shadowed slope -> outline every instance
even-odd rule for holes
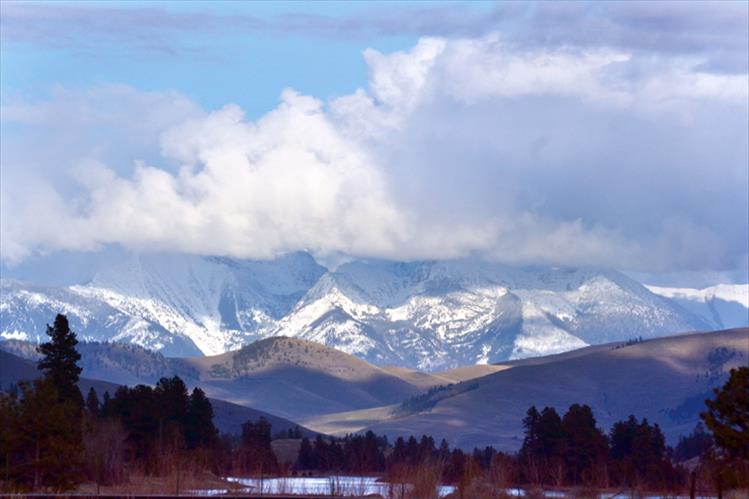
[[[600,426],[607,430],[616,421],[633,414],[660,424],[669,440],[690,432],[696,423],[705,398],[711,396],[711,389],[724,383],[729,369],[749,362],[749,329],[743,328],[709,333],[683,335],[647,341],[627,346],[613,346],[607,349],[595,348],[586,355],[564,357],[559,360],[535,365],[521,365],[467,382],[472,384],[479,383],[477,388],[440,401],[431,410],[369,426],[373,431],[390,435],[432,435],[435,439],[446,438],[452,444],[464,447],[492,445],[507,450],[517,449],[522,442],[522,420],[529,406],[554,406],[561,414],[574,402],[591,405]]]
[[[420,391],[419,387],[355,357],[326,346],[312,342],[293,338],[275,337],[253,343],[237,351],[210,357],[182,359],[183,363],[199,372],[201,386],[211,395],[238,403],[250,405],[292,418],[306,417],[328,413],[367,408],[396,403]]]
[[[262,411],[225,401],[212,398],[210,400],[214,410],[214,423],[221,433],[239,434],[241,430],[241,424],[249,420],[257,420],[262,416],[271,423],[273,432],[280,432],[295,428],[297,423]],[[31,380],[41,375],[34,361],[21,358],[5,351],[0,350],[0,390],[7,389],[10,385],[15,384],[23,380]],[[102,380],[86,378],[80,378],[79,386],[84,396],[92,386],[101,397],[106,391],[113,395],[120,385]],[[300,427],[304,435],[314,435],[315,433],[304,427]]]

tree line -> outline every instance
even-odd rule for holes
[[[562,416],[553,407],[529,408],[523,421],[524,439],[518,453],[502,453],[491,447],[465,452],[443,440],[437,444],[431,436],[397,438],[394,442],[370,432],[338,438],[324,436],[304,437],[299,427],[273,435],[271,423],[263,419],[242,423],[240,435],[220,435],[214,424],[212,404],[200,387],[190,391],[178,376],[161,378],[154,386],[118,387],[112,395],[106,390],[101,397],[92,387],[84,399],[78,387],[80,372],[77,341],[64,316],[59,314],[47,331],[50,341],[39,346],[41,379],[22,383],[0,395],[0,488],[10,491],[41,490],[72,490],[85,481],[106,485],[126,483],[131,473],[159,476],[191,469],[223,476],[313,473],[385,474],[392,482],[454,483],[465,497],[482,497],[483,492],[514,486],[613,488],[620,487],[648,490],[684,490],[691,477],[685,468],[674,463],[698,459],[699,467],[718,489],[749,485],[749,367],[731,370],[729,381],[707,403],[702,422],[691,435],[682,437],[673,449],[668,447],[659,425],[632,416],[613,425],[607,433],[600,429],[589,406],[573,403]],[[295,462],[280,462],[273,449],[273,439],[290,439],[299,444]],[[440,395],[443,390],[435,390],[423,399]]]
[[[319,473],[385,473],[392,481],[411,480],[428,470],[441,483],[455,484],[470,497],[482,497],[482,486],[496,492],[497,488],[524,487],[622,488],[640,490],[683,491],[689,486],[692,476],[686,467],[678,463],[693,460],[691,468],[702,473],[703,487],[716,490],[749,486],[749,367],[731,370],[729,379],[723,387],[715,390],[715,400],[706,400],[706,411],[701,414],[702,421],[690,435],[682,436],[674,448],[668,447],[660,425],[632,416],[613,424],[607,434],[599,428],[591,408],[587,405],[573,404],[561,417],[554,407],[529,408],[523,421],[524,440],[518,453],[499,452],[491,447],[465,452],[459,448],[451,448],[444,439],[437,446],[430,436],[397,438],[391,446],[386,437],[380,437],[371,432],[361,435],[350,435],[342,439],[328,438],[318,435],[315,439],[303,438],[295,468],[299,472],[312,471]]]

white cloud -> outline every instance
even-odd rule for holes
[[[327,103],[286,90],[277,109],[252,122],[234,104],[206,113],[180,94],[142,93],[126,87],[104,87],[86,91],[63,90],[45,103],[4,105],[2,121],[23,128],[13,136],[14,144],[48,145],[58,159],[58,172],[50,173],[49,155],[25,154],[18,145],[3,157],[1,247],[4,261],[19,260],[36,251],[85,250],[112,243],[134,248],[262,258],[303,248],[319,255],[343,254],[395,258],[439,258],[476,254],[513,263],[599,264],[638,269],[726,267],[746,255],[746,183],[748,75],[705,73],[697,61],[677,57],[646,61],[620,50],[519,48],[493,36],[477,39],[422,39],[413,49],[386,55],[370,49],[363,54],[370,68],[370,87]]]

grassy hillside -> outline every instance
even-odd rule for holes
[[[214,411],[214,423],[221,432],[237,434],[241,433],[241,424],[248,420],[256,420],[264,416],[272,425],[274,433],[295,428],[297,423],[262,411],[221,400],[210,398]],[[41,375],[36,366],[36,362],[21,358],[10,353],[0,350],[0,389],[6,389],[11,385],[23,380],[31,380]],[[120,385],[105,381],[87,378],[81,378],[79,386],[85,397],[92,386],[100,396],[108,390],[112,395]],[[316,434],[302,426],[302,432],[307,435]]]
[[[379,406],[397,403],[420,392],[421,388],[353,356],[326,346],[300,339],[281,337],[275,337],[253,343],[237,351],[216,356],[182,359],[184,365],[198,371],[201,386],[212,396],[255,407],[294,419]]]
[[[617,345],[591,349],[581,355],[568,355],[529,365],[519,365],[467,382],[479,386],[454,396],[436,401],[433,407],[420,413],[376,423],[369,426],[373,431],[393,436],[430,434],[437,439],[446,438],[452,444],[467,447],[490,445],[509,450],[518,448],[522,441],[522,419],[530,406],[554,406],[561,414],[574,402],[591,405],[600,426],[608,430],[612,423],[633,414],[658,423],[671,441],[693,429],[705,398],[711,396],[711,389],[724,383],[729,368],[749,363],[749,328],[714,332],[683,335],[651,340],[626,346]]]
[[[346,353],[310,341],[283,337],[274,337],[250,344],[239,350],[215,356],[190,358],[168,358],[138,346],[113,343],[80,343],[78,348],[82,356],[83,377],[100,379],[119,384],[154,384],[162,377],[178,375],[190,386],[200,385],[210,397],[228,401],[280,415],[294,420],[326,414],[394,404],[419,393],[429,386],[411,382],[408,376],[400,377]],[[34,361],[38,355],[30,343],[18,341],[0,342],[0,348]]]

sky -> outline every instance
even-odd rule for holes
[[[455,3],[403,2],[210,2],[2,2],[0,12],[0,259],[6,275],[21,267],[59,267],[58,262],[94,262],[124,251],[160,251],[266,259],[286,252],[306,250],[325,262],[358,257],[404,260],[474,257],[514,264],[607,266],[642,273],[707,272],[746,275],[749,256],[749,11],[746,2]]]

